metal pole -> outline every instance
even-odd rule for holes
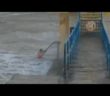
[[[57,64],[59,64],[59,59],[60,55],[59,57],[60,47],[60,42],[58,40],[57,45]]]

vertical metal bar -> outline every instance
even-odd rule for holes
[[[56,56],[57,60],[57,64],[59,64],[59,60],[60,56],[59,57],[60,53],[59,55],[60,49],[60,42],[57,42],[57,58]]]
[[[102,18],[101,19],[103,20],[103,12],[101,12],[101,16]]]
[[[108,64],[109,74],[110,76],[110,48],[109,50],[110,46],[109,48],[110,44],[108,44]],[[108,41],[108,43],[109,43],[109,42]]]
[[[78,33],[79,27],[79,21],[78,21],[76,26],[74,30],[73,28],[73,32],[72,30],[71,35],[70,34],[67,40],[64,45],[64,80],[68,81],[66,80],[68,80],[69,73],[68,73],[70,69],[70,65],[72,62],[72,58],[73,60],[74,53],[73,53],[77,44],[76,44],[79,37],[79,31]]]
[[[66,80],[66,44],[64,44],[64,80]]]

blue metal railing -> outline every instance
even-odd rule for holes
[[[79,28],[80,30],[80,20],[78,19],[76,26],[72,31],[64,44],[64,79],[67,80],[69,73],[69,65],[72,64],[73,57],[75,54],[76,49],[75,51],[75,49],[77,45],[80,33]]]
[[[110,42],[107,31],[105,29],[103,22],[101,22],[101,35],[103,40],[104,48],[106,53],[107,65],[107,70],[110,74]]]

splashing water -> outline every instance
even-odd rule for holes
[[[1,82],[3,83],[7,82],[9,80],[13,77],[13,75],[17,74],[26,75],[46,75],[49,70],[51,67],[53,62],[51,61],[53,60],[48,60],[44,58],[45,59],[35,59],[37,58],[33,56],[21,55],[15,54],[11,52],[12,53],[6,52],[0,52],[0,84]]]

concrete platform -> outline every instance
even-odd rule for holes
[[[58,84],[58,81],[59,77],[57,76],[31,76],[21,75],[17,75],[13,77],[11,81],[10,79],[6,84]]]

